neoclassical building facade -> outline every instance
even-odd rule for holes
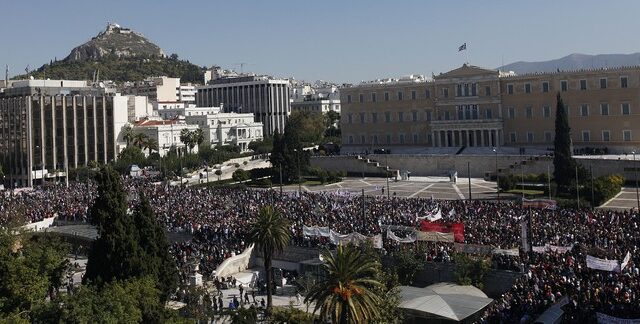
[[[342,114],[341,119],[343,152],[356,152],[385,148],[401,153],[403,148],[512,147],[547,149],[553,146],[556,105],[556,96],[559,92],[568,110],[574,148],[606,148],[611,152],[631,152],[639,145],[640,137],[640,67],[632,67],[520,75],[466,65],[435,76],[429,81],[419,78],[411,78],[390,82],[371,82],[341,89]]]

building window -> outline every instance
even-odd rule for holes
[[[431,121],[432,119],[432,112],[430,111],[426,111],[426,119],[427,121]]]
[[[601,115],[604,116],[608,116],[609,114],[609,105],[607,103],[604,103],[600,104]]]
[[[363,94],[359,94],[359,102],[362,103],[364,102],[364,96]]]
[[[390,93],[386,92],[384,94],[384,99],[385,101],[389,101],[389,94]]]
[[[386,144],[391,144],[391,136],[392,135],[388,134],[386,136]]]
[[[632,135],[631,130],[623,130],[623,141],[631,141],[632,139]]]
[[[416,100],[417,94],[415,90],[412,90],[411,93],[411,98],[412,100]]]
[[[600,78],[600,88],[602,89],[606,89],[607,87],[607,79],[605,78]]]
[[[444,98],[448,98],[449,95],[448,88],[443,88],[442,90],[443,96]]]
[[[377,93],[371,93],[371,100],[372,102],[376,102],[377,101],[376,94]]]
[[[488,119],[492,119],[492,110],[490,109],[486,109],[485,112],[485,118]]]
[[[491,87],[489,86],[485,86],[485,95],[487,96],[491,96]]]
[[[398,112],[398,121],[400,122],[404,122],[404,112]]]
[[[365,123],[365,115],[364,113],[360,113],[360,123]]]
[[[531,85],[530,83],[526,83],[524,86],[525,93],[531,93]]]
[[[622,76],[620,79],[621,88],[627,88],[628,86],[628,78],[626,76]]]
[[[510,142],[515,143],[517,140],[517,134],[515,132],[511,132],[510,135]]]
[[[602,141],[607,142],[611,141],[610,140],[610,131],[608,130],[603,130],[602,133]]]
[[[351,95],[347,95],[347,103],[351,103],[352,102],[352,98]]]
[[[584,104],[580,106],[580,116],[585,117],[589,116],[589,109],[588,105]]]
[[[568,91],[568,82],[566,80],[562,80],[560,81],[561,85],[561,91],[565,92]]]
[[[471,86],[471,95],[473,96],[477,96],[477,84],[475,83],[474,82]]]
[[[352,124],[353,120],[352,122],[352,116],[353,118],[352,114],[348,114],[348,124]]]
[[[387,123],[391,122],[391,113],[389,112],[385,112],[385,122]]]
[[[513,107],[509,107],[507,108],[508,110],[508,118],[511,119],[515,119],[515,108]]]
[[[582,79],[579,81],[580,85],[580,90],[587,90],[587,80],[583,79]]]
[[[508,84],[507,86],[507,90],[508,94],[513,94],[514,92],[514,88],[512,84]]]
[[[531,119],[532,117],[532,107],[528,106],[529,107],[525,107],[525,112],[526,118]]]
[[[529,143],[533,143],[534,141],[534,133],[530,132],[528,132],[527,135],[527,142]]]
[[[377,145],[378,143],[378,137],[377,135],[373,135],[373,143]]]
[[[457,97],[461,97],[462,95],[462,84],[458,84],[456,87],[456,95]]]
[[[372,123],[377,123],[377,113],[373,112],[375,113],[372,113]]]
[[[628,103],[622,103],[621,106],[621,111],[622,115],[630,115],[630,104]]]
[[[412,120],[413,122],[417,122],[418,120],[418,112],[416,111],[412,111]]]
[[[353,144],[354,141],[353,136],[349,136],[349,144]]]
[[[550,106],[543,106],[543,117],[546,118],[550,118]]]
[[[445,120],[449,120],[450,118],[450,113],[448,110],[444,112],[445,114],[444,113],[445,117]]]
[[[403,99],[403,92],[399,92],[401,91],[397,92],[397,95],[398,101],[402,101]]]
[[[590,131],[583,130],[582,133],[582,141],[585,142],[590,142]]]
[[[361,135],[361,144],[366,144],[366,137],[363,135]]]
[[[427,89],[425,91],[425,96],[426,98],[430,98],[430,91],[431,90]]]
[[[400,144],[404,144],[404,134],[400,134],[399,136],[399,140]]]
[[[418,142],[418,134],[413,134],[412,139],[413,137],[413,144],[417,144]]]
[[[545,131],[544,134],[545,143],[549,143],[552,142],[552,133],[549,131]]]
[[[546,93],[549,92],[549,83],[548,81],[544,81],[543,83],[542,81],[542,92]]]

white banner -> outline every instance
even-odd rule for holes
[[[303,226],[303,234],[306,236],[317,236],[330,237],[330,230],[328,227],[324,227],[312,226],[311,227],[307,226]]]
[[[596,313],[597,317],[597,323],[606,324],[640,324],[640,319],[627,319],[619,318],[611,316],[601,313]]]
[[[591,269],[606,271],[615,272],[619,272],[620,268],[619,264],[617,260],[610,260],[602,259],[588,255],[587,254],[586,261],[587,267]]]
[[[528,239],[528,225],[525,220],[524,222],[521,222],[521,235],[522,247],[523,251],[528,252],[530,251]]]
[[[438,208],[437,212],[429,214],[425,215],[427,216],[418,217],[417,215],[416,219],[418,222],[425,219],[431,222],[434,221],[438,220],[442,218],[442,214],[440,209]]]
[[[422,241],[448,242],[454,242],[454,234],[452,233],[429,232],[418,231],[416,232],[417,236],[417,240]]]
[[[540,253],[545,253],[547,249],[547,247],[545,246],[533,246],[532,249],[533,252]]]
[[[573,245],[567,247],[563,246],[558,246],[546,244],[545,246],[536,246],[532,247],[532,251],[538,253],[546,253],[550,251],[561,254],[566,253],[572,250],[573,246]]]
[[[497,249],[497,248],[493,250],[493,254],[496,254],[505,255],[518,257],[519,255],[519,251],[517,248],[509,249]]]
[[[628,264],[631,258],[631,255],[629,250],[626,255],[621,264],[621,268],[620,266],[621,271],[625,269],[625,268]]]
[[[404,243],[413,243],[415,242],[417,238],[416,237],[415,230],[409,235],[407,237],[403,238],[398,237],[396,234],[391,231],[391,229],[387,229],[387,238],[388,238],[397,242]]]

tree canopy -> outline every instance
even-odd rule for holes
[[[565,187],[570,185],[575,176],[575,169],[576,163],[572,156],[571,147],[571,135],[567,112],[560,94],[559,92],[557,95],[557,103],[555,123],[554,156],[554,178],[557,185]]]

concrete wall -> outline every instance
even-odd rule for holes
[[[248,269],[250,264],[252,251],[253,251],[254,245],[252,245],[247,248],[240,254],[226,259],[217,267],[216,272],[216,276],[222,277],[226,277]]]
[[[486,173],[494,174],[496,167],[496,155],[408,155],[396,154],[382,155],[370,154],[367,158],[377,161],[382,166],[386,165],[388,159],[389,169],[409,170],[412,176],[446,176],[449,170],[457,171],[459,177],[467,177],[467,163],[469,163],[471,177],[480,178],[484,177]],[[499,155],[497,159],[497,167],[501,173],[529,174],[533,173],[537,174],[549,172],[553,173],[553,157],[543,156]],[[592,169],[595,177],[611,174],[621,174],[628,180],[635,180],[634,161],[630,158],[617,160],[617,157],[605,159],[576,157],[577,161],[587,169]],[[356,175],[361,174],[364,168],[366,173],[373,172],[381,168],[365,163],[354,156],[333,156],[329,157],[311,157],[311,166],[333,171],[344,171]],[[638,156],[637,167],[640,172],[640,156]]]

